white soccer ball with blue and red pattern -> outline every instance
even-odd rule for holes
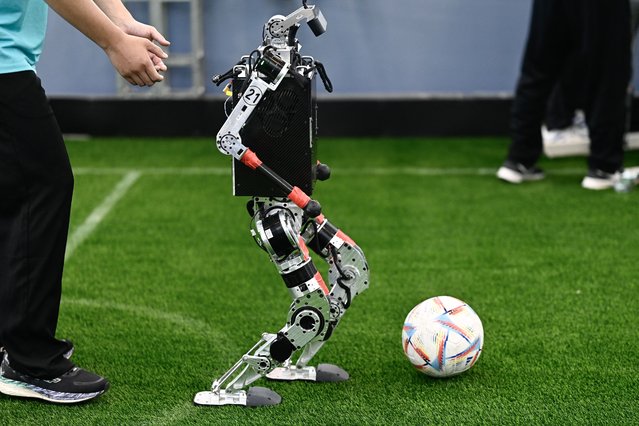
[[[420,371],[427,375],[434,377],[447,377],[459,374],[469,369],[475,364],[481,353],[483,345],[484,335],[482,323],[479,317],[469,305],[462,301],[450,296],[439,296],[428,299],[414,307],[408,315],[404,323],[402,335],[403,350],[410,362]]]

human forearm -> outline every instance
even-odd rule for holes
[[[162,60],[167,57],[166,53],[158,46],[152,42],[155,33],[161,37],[154,28],[139,23],[131,18],[126,27],[116,24],[111,19],[93,0],[46,0],[52,9],[89,38],[102,47],[117,71],[129,82],[136,85],[151,85],[164,78],[157,72],[167,70]],[[107,9],[112,6],[117,9],[116,0],[100,0],[106,4]],[[119,17],[124,18],[123,12],[119,11]]]
[[[108,16],[111,21],[121,28],[131,21],[134,21],[134,19],[130,13],[123,4],[121,0],[93,0],[98,7]]]
[[[91,0],[46,0],[50,7],[57,13],[72,25],[102,48],[106,50],[120,42],[125,35],[123,31],[115,25],[103,11]]]
[[[127,34],[145,38],[158,43],[163,46],[167,46],[170,44],[163,35],[159,33],[155,27],[138,22],[125,7],[121,0],[93,0],[98,7],[107,15],[110,20]]]

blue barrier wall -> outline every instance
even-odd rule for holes
[[[531,0],[315,0],[328,20],[328,31],[318,39],[304,26],[297,35],[303,46],[302,53],[313,56],[324,63],[338,94],[370,94],[403,95],[417,93],[440,94],[495,94],[512,93],[516,80],[523,46],[525,41]],[[219,94],[219,89],[208,82],[208,77],[225,71],[243,55],[248,53],[260,43],[263,23],[272,15],[290,13],[302,4],[299,0],[204,0],[203,20],[204,24],[205,66],[207,94]],[[116,77],[103,51],[51,12],[46,45],[38,70],[50,96],[110,96],[116,94]],[[175,53],[188,48],[188,9],[176,3],[172,6],[167,34]],[[138,20],[147,19],[147,10],[139,4],[130,4]],[[177,72],[173,78],[178,83],[180,76]]]

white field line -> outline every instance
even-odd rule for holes
[[[63,297],[62,303],[66,304],[94,309],[99,309],[123,312],[133,316],[145,318],[157,322],[164,322],[190,331],[199,335],[203,334],[214,337],[219,341],[228,337],[225,333],[214,330],[210,325],[203,321],[198,319],[192,318],[176,313],[150,307],[142,306],[138,304],[126,304],[104,300],[94,300],[81,298]]]
[[[65,261],[71,257],[77,247],[90,235],[118,201],[142,175],[209,175],[230,176],[232,171],[230,167],[172,167],[132,169],[128,168],[93,167],[79,167],[74,169],[74,175],[125,175],[122,179],[104,200],[71,235],[67,244]],[[370,168],[347,168],[334,170],[334,175],[357,176],[457,176],[480,176],[495,175],[496,169],[492,168],[440,168],[418,167],[374,167]],[[557,175],[579,175],[585,171],[578,169],[560,169],[550,173]]]
[[[346,168],[333,170],[333,175],[362,176],[384,176],[388,175],[427,176],[487,176],[496,174],[497,168],[455,168],[405,167],[375,167],[365,168]],[[124,174],[135,172],[146,175],[211,175],[230,176],[232,172],[231,167],[190,167],[138,168],[134,169],[126,168],[110,168],[80,167],[73,170],[76,175],[103,175]],[[585,169],[560,169],[550,171],[549,175],[580,175],[585,173]]]
[[[72,256],[76,249],[96,228],[116,204],[139,178],[141,173],[135,170],[129,170],[117,184],[111,193],[103,200],[101,204],[96,207],[85,220],[73,233],[69,238],[66,249],[65,262]]]

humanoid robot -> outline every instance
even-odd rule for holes
[[[247,208],[252,216],[251,232],[258,245],[267,252],[282,278],[292,298],[285,325],[276,333],[267,333],[226,372],[212,383],[211,390],[197,393],[193,401],[197,405],[229,405],[258,406],[279,404],[281,397],[269,388],[247,386],[263,377],[274,380],[301,380],[321,382],[334,382],[348,379],[348,373],[336,365],[323,363],[315,367],[307,365],[329,338],[356,296],[369,287],[369,270],[364,254],[354,241],[323,216],[320,204],[309,196],[314,179],[325,180],[331,175],[328,166],[314,161],[315,108],[312,93],[315,74],[319,75],[328,91],[333,90],[322,64],[309,57],[301,57],[296,34],[301,22],[306,21],[316,37],[325,32],[326,22],[320,10],[303,2],[303,6],[288,16],[275,15],[265,24],[262,45],[245,57],[226,74],[212,78],[216,85],[232,77],[234,107],[217,136],[216,144],[219,151],[234,158],[235,195],[252,195]],[[316,267],[309,253],[309,248],[328,263],[328,286]],[[306,136],[289,145],[286,130],[298,126]],[[263,155],[272,157],[278,165],[280,173],[269,167],[260,159]],[[291,158],[296,149],[306,159]],[[280,119],[267,114],[274,110],[280,111]],[[299,182],[300,186],[291,183],[280,174],[288,174],[293,183]],[[268,108],[260,113],[259,104],[268,104]],[[262,118],[249,121],[262,113]]]

